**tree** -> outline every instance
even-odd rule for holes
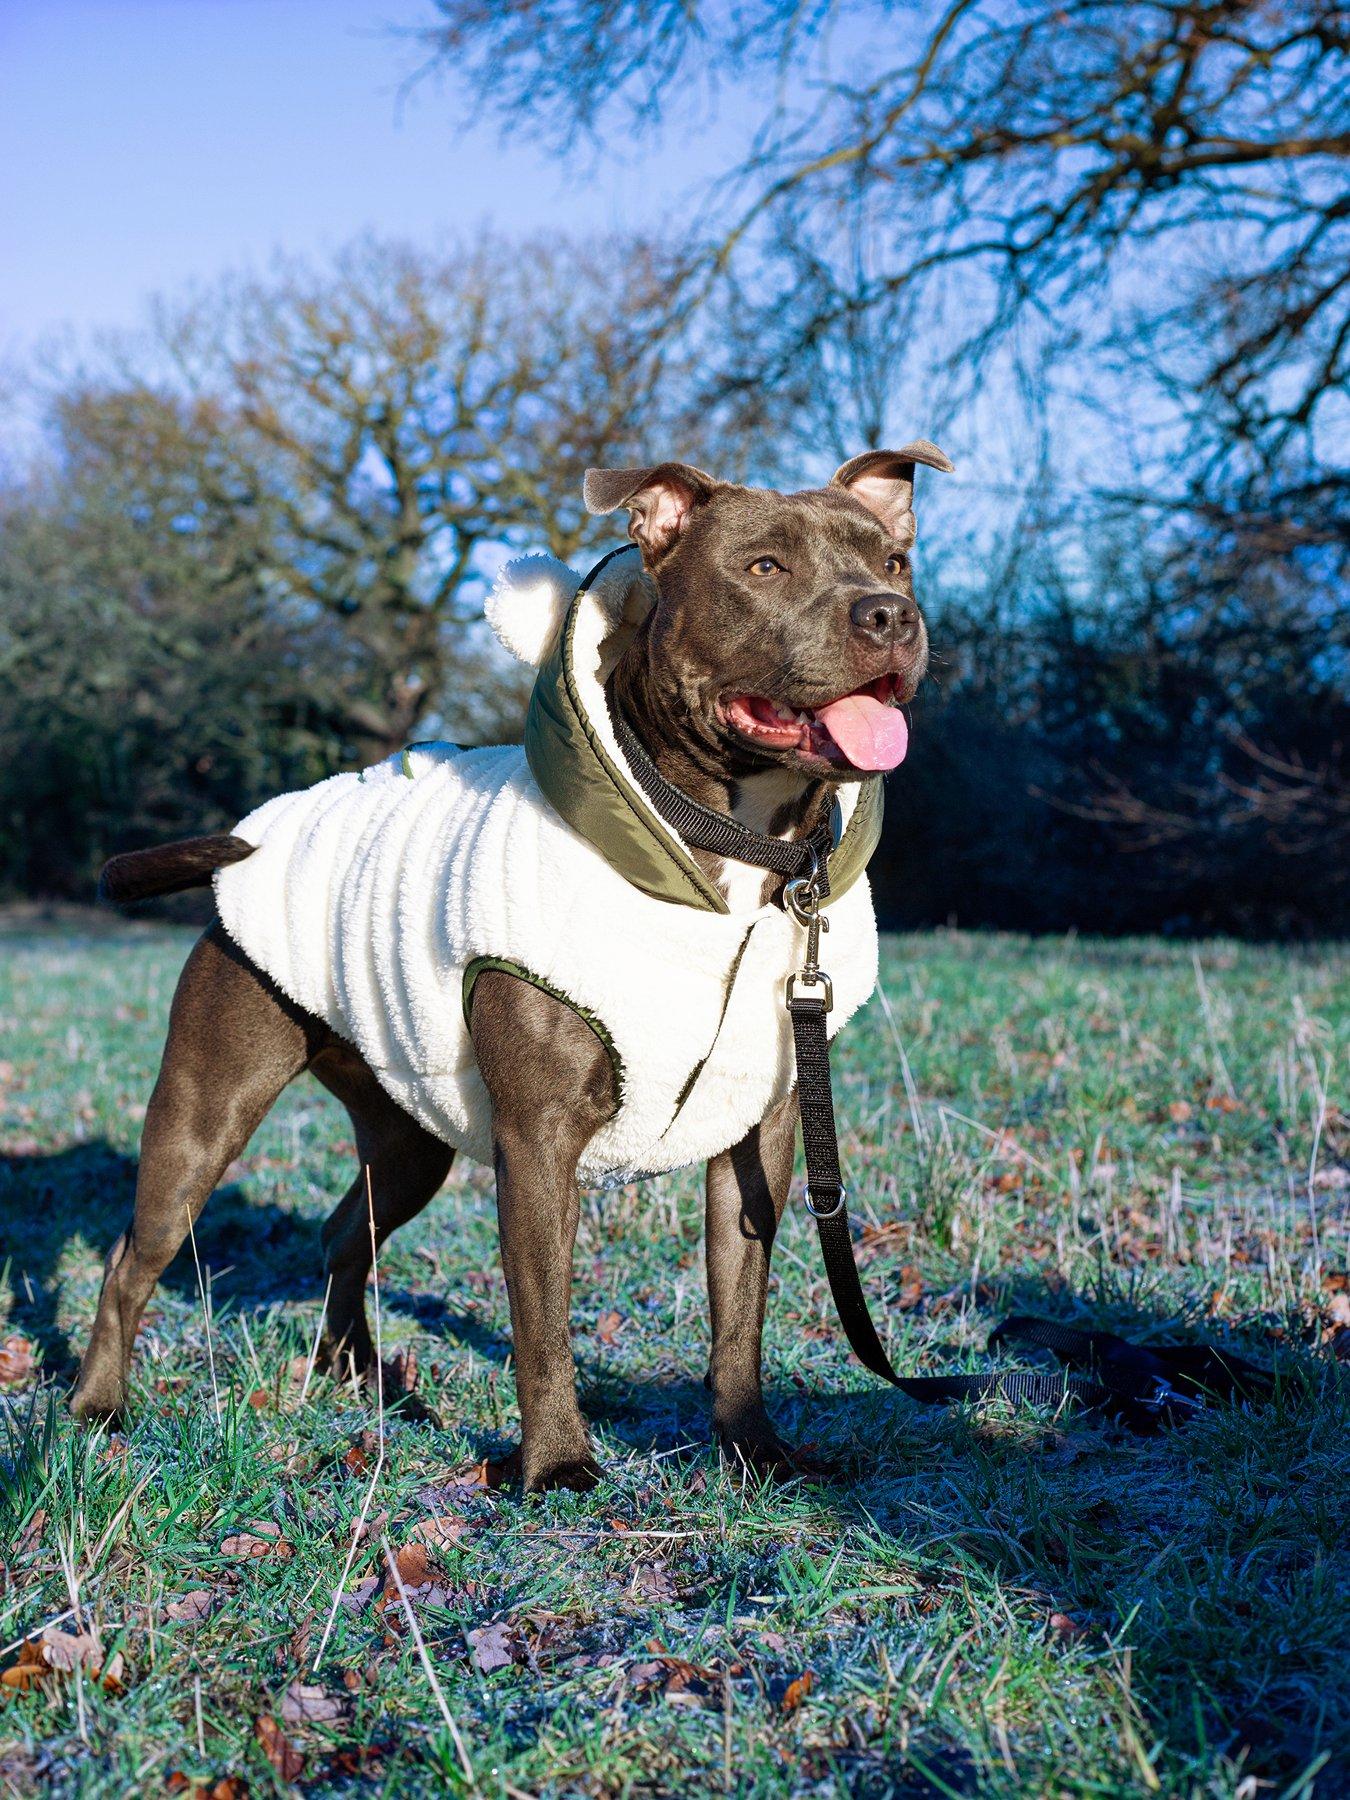
[[[956,0],[919,10],[892,0],[778,0],[713,8],[703,0],[437,1],[440,23],[427,33],[430,50],[504,111],[560,133],[624,107],[629,130],[652,125],[690,80],[728,78],[763,95],[761,128],[735,188],[741,204],[710,249],[721,268],[743,251],[786,252],[802,278],[792,304],[775,306],[765,367],[785,373],[811,348],[899,297],[944,317],[953,369],[976,370],[978,352],[1028,327],[1036,340],[1146,353],[1182,402],[1208,470],[1246,479],[1281,467],[1296,485],[1344,439],[1350,354],[1350,21],[1338,0]]]
[[[699,404],[697,343],[677,318],[683,259],[638,239],[512,244],[486,238],[439,255],[371,239],[344,251],[329,270],[286,265],[266,281],[228,282],[189,305],[160,307],[149,355],[144,346],[71,383],[58,402],[67,432],[125,471],[126,486],[158,481],[159,438],[143,433],[137,415],[159,408],[196,447],[179,474],[189,482],[182,517],[229,552],[260,590],[301,617],[325,620],[346,649],[338,678],[313,698],[329,729],[358,758],[382,755],[415,737],[429,718],[448,721],[477,741],[512,733],[524,690],[476,625],[491,561],[513,546],[545,546],[566,560],[582,555],[614,528],[585,514],[581,480],[588,464],[660,459],[673,449],[734,474],[755,448],[753,406]]]

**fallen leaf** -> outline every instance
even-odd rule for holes
[[[291,1682],[283,1695],[279,1711],[282,1721],[289,1726],[332,1723],[345,1717],[348,1703],[318,1684],[308,1684],[298,1679]]]
[[[473,1629],[466,1634],[473,1662],[481,1672],[488,1673],[499,1668],[509,1666],[517,1660],[517,1652],[520,1647],[518,1633],[506,1622],[499,1622]]]
[[[623,1316],[615,1310],[607,1310],[599,1315],[596,1325],[596,1335],[599,1342],[607,1346],[614,1346],[624,1322]]]
[[[169,1620],[199,1625],[209,1619],[215,1610],[217,1602],[217,1595],[210,1589],[194,1589],[167,1604],[164,1609],[164,1617]]]
[[[29,1639],[20,1644],[17,1662],[0,1673],[0,1685],[21,1692],[26,1692],[50,1673],[50,1667],[37,1640]]]
[[[1205,1110],[1227,1114],[1234,1113],[1242,1109],[1242,1102],[1230,1094],[1211,1095],[1205,1102]]]
[[[449,1548],[458,1542],[467,1529],[467,1522],[461,1517],[434,1516],[414,1523],[410,1531],[410,1539],[432,1550]]]
[[[430,1561],[426,1547],[422,1543],[414,1541],[407,1544],[395,1554],[395,1564],[398,1575],[405,1587],[414,1588],[425,1585],[431,1578]]]
[[[1071,1638],[1082,1635],[1087,1630],[1087,1626],[1070,1615],[1062,1612],[1054,1612],[1049,1615],[1049,1628],[1061,1636]]]
[[[247,1527],[226,1537],[221,1544],[221,1553],[227,1557],[246,1560],[274,1557],[280,1560],[288,1560],[294,1555],[294,1547],[282,1536],[280,1527],[271,1521],[250,1521]]]
[[[351,1475],[359,1478],[367,1474],[369,1469],[369,1457],[361,1444],[352,1444],[341,1458],[341,1466]]]
[[[66,1631],[53,1624],[20,1645],[17,1662],[0,1674],[0,1684],[18,1691],[26,1691],[50,1673],[68,1674],[80,1670],[112,1692],[121,1691],[124,1662],[120,1652],[106,1659],[103,1643],[93,1630]]]
[[[1170,1103],[1167,1108],[1167,1113],[1170,1120],[1175,1123],[1184,1123],[1191,1118],[1193,1109],[1191,1103],[1184,1099],[1179,1099]]]
[[[38,1508],[19,1533],[14,1542],[13,1551],[15,1557],[25,1556],[39,1544],[49,1516],[45,1509]]]
[[[358,1612],[364,1609],[377,1595],[381,1586],[381,1577],[371,1575],[358,1580],[350,1590],[341,1596],[341,1606],[347,1611]]]
[[[249,1393],[247,1400],[249,1407],[255,1410],[262,1410],[268,1408],[272,1402],[272,1395],[267,1389],[259,1387]]]
[[[275,1719],[269,1715],[261,1715],[255,1723],[255,1737],[263,1753],[282,1781],[294,1781],[304,1769],[305,1757],[287,1737]]]
[[[33,1347],[29,1340],[19,1334],[10,1334],[0,1344],[0,1389],[25,1384],[33,1378],[35,1367]]]
[[[787,1715],[798,1710],[815,1685],[814,1672],[807,1668],[801,1675],[790,1680],[783,1693],[780,1703],[780,1710]]]
[[[636,1594],[653,1601],[670,1601],[676,1597],[677,1589],[664,1561],[657,1561],[652,1563],[640,1565],[633,1576],[631,1585]]]

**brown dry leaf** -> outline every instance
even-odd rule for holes
[[[521,1651],[519,1635],[509,1623],[498,1622],[471,1630],[466,1634],[473,1662],[481,1672],[488,1673],[499,1668],[509,1666],[517,1660]]]
[[[231,1558],[246,1560],[274,1557],[279,1560],[288,1560],[294,1555],[294,1546],[282,1536],[280,1527],[272,1521],[249,1521],[246,1527],[226,1537],[221,1544],[221,1554]]]
[[[0,1389],[26,1384],[33,1378],[35,1371],[35,1361],[32,1343],[20,1334],[9,1334],[0,1345]]]
[[[1205,1107],[1207,1111],[1229,1114],[1234,1113],[1242,1109],[1242,1102],[1232,1095],[1227,1094],[1211,1095],[1205,1102]]]
[[[892,1302],[901,1311],[911,1311],[921,1303],[924,1293],[924,1285],[921,1271],[914,1265],[905,1265],[900,1271],[897,1285],[892,1294]]]
[[[1193,1110],[1191,1103],[1184,1099],[1179,1099],[1170,1103],[1167,1108],[1167,1114],[1170,1120],[1175,1123],[1184,1123],[1191,1118]]]
[[[632,1579],[632,1587],[635,1593],[650,1601],[669,1601],[675,1599],[677,1592],[676,1584],[669,1573],[666,1563],[658,1560],[638,1567]]]
[[[255,1737],[263,1753],[281,1780],[294,1782],[305,1768],[305,1757],[287,1737],[275,1719],[269,1715],[261,1715],[255,1723]]]
[[[1070,1639],[1081,1635],[1087,1631],[1087,1626],[1070,1615],[1062,1612],[1054,1612],[1049,1615],[1049,1628],[1060,1636]]]
[[[624,1322],[623,1316],[615,1310],[607,1310],[599,1315],[596,1326],[596,1336],[599,1342],[607,1346],[612,1346],[616,1343]]]
[[[807,1669],[799,1676],[789,1681],[780,1702],[780,1710],[787,1715],[798,1710],[815,1685],[815,1677],[813,1671]]]
[[[395,1554],[395,1565],[400,1579],[406,1588],[414,1588],[422,1586],[429,1582],[432,1574],[428,1552],[423,1544],[414,1541],[407,1544]]]
[[[463,1518],[439,1515],[415,1522],[409,1533],[411,1541],[425,1546],[432,1551],[451,1547],[457,1543],[467,1530],[467,1523]]]
[[[14,1541],[13,1554],[16,1558],[25,1556],[39,1544],[49,1516],[45,1509],[38,1508]]]
[[[900,1244],[907,1240],[911,1229],[907,1223],[900,1221],[889,1221],[880,1225],[869,1223],[864,1225],[862,1232],[855,1246],[855,1258],[863,1266],[894,1244]]]
[[[260,1387],[251,1391],[247,1398],[247,1403],[253,1410],[264,1410],[272,1404],[272,1395],[269,1390]]]
[[[369,1457],[361,1444],[352,1444],[340,1459],[342,1467],[351,1475],[359,1478],[365,1476],[369,1471]]]
[[[246,1800],[248,1786],[241,1778],[229,1776],[221,1777],[211,1787],[202,1782],[195,1782],[180,1769],[170,1771],[165,1781],[165,1791],[172,1795],[184,1795],[189,1800]]]
[[[279,1710],[281,1719],[288,1727],[333,1723],[345,1717],[348,1705],[346,1700],[332,1694],[321,1685],[306,1683],[298,1679],[291,1682],[284,1692]]]
[[[44,1678],[51,1671],[37,1639],[27,1639],[19,1646],[18,1661],[0,1673],[0,1684],[11,1690],[26,1692]]]
[[[69,1633],[56,1626],[48,1626],[37,1636],[27,1639],[20,1647],[17,1662],[0,1674],[0,1685],[23,1693],[50,1673],[72,1673],[79,1668],[112,1693],[121,1692],[124,1663],[120,1652],[106,1659],[103,1644],[96,1632],[79,1629]]]
[[[164,1619],[192,1624],[201,1624],[210,1618],[215,1610],[218,1596],[213,1590],[203,1588],[191,1590],[164,1607]]]

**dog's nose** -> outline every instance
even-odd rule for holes
[[[889,591],[864,595],[850,606],[850,622],[857,633],[875,644],[907,641],[917,634],[920,614],[914,601]]]

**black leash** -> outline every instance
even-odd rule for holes
[[[1089,1332],[1017,1314],[1006,1319],[990,1334],[989,1348],[1012,1341],[1050,1350],[1067,1365],[1063,1372],[1016,1370],[972,1375],[905,1377],[896,1372],[877,1334],[859,1278],[839,1161],[830,1068],[827,1017],[833,1006],[833,985],[819,962],[820,937],[830,926],[820,907],[829,894],[828,863],[834,835],[825,825],[805,839],[783,840],[760,833],[700,803],[665,780],[627,723],[615,715],[614,726],[621,751],[655,810],[688,846],[785,875],[783,905],[807,930],[803,967],[786,982],[786,1003],[793,1031],[803,1148],[807,1172],[806,1207],[816,1221],[830,1291],[848,1342],[861,1364],[918,1403],[943,1405],[999,1397],[1011,1403],[1055,1407],[1067,1400],[1113,1413],[1138,1432],[1183,1422],[1215,1398],[1261,1399],[1274,1388],[1271,1374],[1211,1345],[1140,1347],[1107,1332]]]

